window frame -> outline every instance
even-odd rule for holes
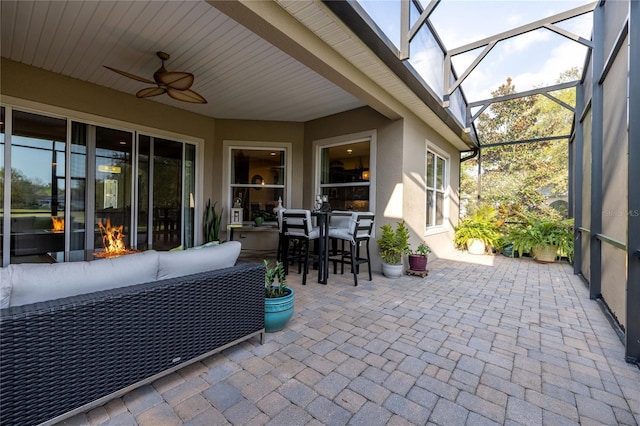
[[[361,182],[349,184],[348,186],[369,186],[369,211],[376,212],[376,167],[377,163],[376,159],[377,147],[377,131],[374,129],[366,131],[317,140],[313,140],[313,163],[314,167],[313,180],[313,189],[314,187],[313,199],[318,194],[322,194],[322,188],[328,186],[337,186],[334,184],[321,184],[322,162],[321,149],[361,142],[369,141],[369,178],[368,182]],[[339,186],[343,184],[337,184]]]
[[[283,192],[285,196],[283,200],[283,205],[290,204],[292,193],[291,183],[292,179],[292,144],[287,142],[251,141],[228,140],[223,140],[223,146],[224,158],[223,162],[222,187],[222,198],[226,213],[222,223],[230,223],[230,215],[233,205],[231,175],[233,168],[231,164],[233,160],[232,151],[236,149],[275,151],[283,151],[285,156],[285,171],[284,188]],[[258,185],[246,184],[233,184],[233,187],[243,187],[254,188]],[[252,222],[247,218],[243,218],[243,225]],[[282,186],[270,184],[265,186],[276,188],[280,188]]]
[[[448,229],[449,218],[450,190],[450,175],[451,157],[446,153],[434,145],[427,142],[425,147],[424,166],[424,175],[425,215],[424,225],[425,227],[425,236],[446,232]],[[433,154],[435,162],[433,181],[435,186],[431,187],[428,186],[427,166],[429,153]],[[425,222],[428,216],[427,212],[428,190],[434,190],[433,210],[432,214],[433,220],[433,224],[429,225]],[[435,220],[437,211],[437,207],[435,197],[437,193],[443,194],[442,220],[442,224],[435,224]],[[438,157],[444,161],[442,189],[437,189],[437,170]]]

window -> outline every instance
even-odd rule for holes
[[[320,147],[320,173],[319,183],[321,195],[326,195],[333,210],[370,211],[373,207],[371,201],[371,187],[372,177],[371,162],[372,142],[368,137],[366,140],[328,144]]]
[[[446,181],[446,174],[447,160],[432,151],[427,150],[426,169],[426,227],[430,228],[443,225],[445,217]]]
[[[276,221],[273,210],[278,204],[279,197],[286,204],[285,196],[286,168],[286,150],[282,148],[263,148],[253,147],[249,148],[231,147],[231,153],[230,184],[231,188],[229,206],[239,205],[243,210],[243,221],[253,221],[257,217],[261,217],[266,221]]]

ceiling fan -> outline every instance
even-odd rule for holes
[[[186,72],[172,72],[165,69],[164,62],[170,58],[169,54],[160,51],[156,53],[162,62],[160,68],[154,72],[152,80],[104,65],[104,67],[126,77],[145,83],[157,85],[154,87],[150,87],[139,90],[135,95],[139,98],[144,98],[156,96],[166,93],[174,99],[184,102],[206,104],[206,99],[194,91],[190,89],[194,81],[194,75]]]

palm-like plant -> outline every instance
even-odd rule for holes
[[[219,241],[219,235],[221,224],[223,208],[219,213],[216,210],[216,206],[217,202],[211,205],[211,200],[209,199],[205,208],[204,214],[203,229],[204,237],[206,242]]]
[[[395,231],[389,223],[381,226],[382,233],[381,237],[377,240],[379,252],[382,259],[385,263],[394,265],[401,263],[403,254],[407,254],[410,252],[409,243],[409,231],[404,221],[398,221]]]
[[[496,222],[496,210],[490,206],[484,206],[479,208],[476,212],[469,217],[461,220],[455,229],[454,244],[460,248],[465,248],[469,240],[476,239],[483,241],[485,245],[492,247],[500,247],[502,242],[502,235]]]

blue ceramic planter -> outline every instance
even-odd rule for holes
[[[290,294],[286,296],[278,298],[265,298],[265,332],[273,332],[282,330],[293,314],[294,310],[294,290],[289,287],[285,287],[290,290]]]

